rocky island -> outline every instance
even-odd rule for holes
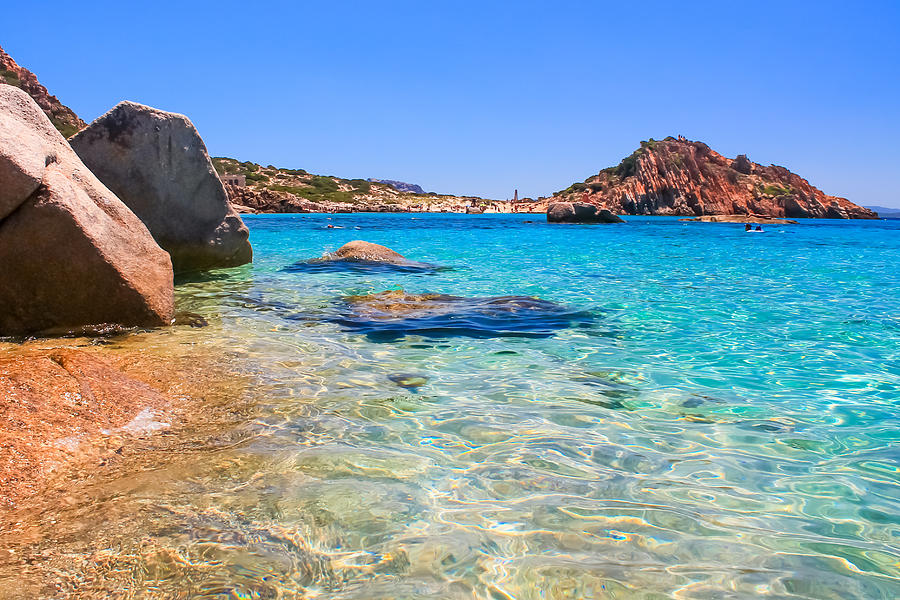
[[[702,142],[688,140],[683,137],[668,137],[663,140],[644,141],[638,149],[615,166],[604,169],[598,173],[555,194],[549,202],[576,202],[595,205],[616,214],[698,217],[706,215],[738,215],[795,218],[869,219],[877,218],[877,214],[846,199],[827,195],[804,179],[783,167],[774,165],[765,166],[752,162],[745,154],[729,160]]]

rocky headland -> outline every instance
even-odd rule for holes
[[[877,218],[876,214],[843,198],[827,195],[804,179],[783,167],[774,165],[765,166],[752,162],[744,154],[729,160],[702,142],[669,137],[663,140],[648,140],[616,166],[607,168],[579,183],[574,184],[554,195],[550,202],[579,202],[605,208],[615,214],[638,215],[660,215],[693,217],[708,215],[751,215],[784,218],[829,218],[838,219],[861,218]]]
[[[19,65],[0,46],[0,84],[6,84],[18,87],[30,95],[48,117],[53,125],[64,137],[70,137],[86,125],[70,108],[61,103],[56,96],[50,94],[45,86],[40,83],[34,73]]]

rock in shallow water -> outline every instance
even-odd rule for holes
[[[333,259],[342,260],[360,260],[377,262],[400,263],[406,262],[406,259],[400,254],[384,246],[359,240],[355,240],[345,244],[332,254]]]
[[[440,294],[408,294],[402,291],[387,291],[375,294],[343,298],[338,317],[331,319],[351,330],[387,338],[395,338],[409,333],[426,334],[433,337],[454,336],[486,337],[505,336],[547,337],[561,329],[591,324],[595,317],[586,311],[575,311],[550,301],[524,296],[505,296],[470,298]]]
[[[195,328],[207,327],[210,324],[206,318],[199,314],[186,311],[180,311],[175,314],[173,325],[180,326],[189,326]]]
[[[35,102],[17,87],[0,85],[0,274],[0,334],[16,335],[52,331],[65,331],[109,322],[127,326],[155,326],[169,323],[173,312],[172,266],[169,257],[156,243],[142,222],[86,168]]]
[[[592,204],[576,202],[557,202],[548,205],[547,218],[548,222],[555,223],[622,223],[625,221],[607,209],[598,207]]]
[[[407,373],[399,373],[397,374],[388,375],[388,380],[389,379],[396,384],[401,387],[409,389],[414,389],[422,386],[426,384],[428,380],[425,376]]]
[[[169,253],[176,273],[235,266],[250,262],[252,258],[248,229],[228,202],[224,187],[213,166],[203,142],[193,125],[187,117],[130,102],[122,102],[74,136],[70,142],[80,158],[146,225],[160,246]]]
[[[285,268],[289,272],[328,272],[339,271],[362,272],[432,272],[443,269],[435,265],[408,260],[402,255],[384,246],[359,240],[355,240],[343,245],[337,250],[322,257],[299,262]]]

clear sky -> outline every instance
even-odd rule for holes
[[[728,157],[744,152],[757,162],[785,165],[830,194],[846,196],[857,203],[900,206],[900,1],[724,2],[411,1],[327,2],[74,2],[13,0],[4,6],[0,27],[0,45],[88,122],[125,98],[190,116],[213,154],[351,178],[379,177],[419,183],[428,190],[496,198],[547,195],[599,171],[632,152],[641,140],[679,134],[705,142]]]

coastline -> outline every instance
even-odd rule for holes
[[[547,202],[521,203],[514,204],[502,201],[486,201],[475,206],[463,204],[445,204],[425,207],[415,206],[400,208],[395,205],[386,205],[378,204],[362,209],[340,204],[330,205],[311,204],[307,207],[302,205],[288,210],[262,210],[243,205],[232,201],[232,205],[239,214],[344,214],[367,213],[395,213],[461,214],[545,214],[547,209]]]

